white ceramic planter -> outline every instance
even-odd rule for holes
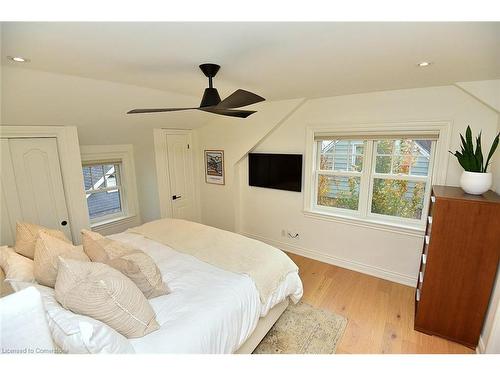
[[[483,173],[463,171],[460,180],[460,186],[466,193],[476,195],[480,195],[484,193],[489,190],[492,185],[492,173]]]

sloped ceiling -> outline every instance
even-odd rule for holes
[[[207,81],[198,68],[199,63],[212,62],[221,64],[222,68],[215,82],[223,97],[239,87],[255,91],[270,100],[306,97],[310,98],[393,89],[446,85],[461,81],[489,80],[500,77],[500,23],[190,23],[3,23],[2,64],[13,64],[5,56],[22,55],[32,60],[22,67],[122,83],[185,94],[199,99]],[[434,62],[428,69],[417,68],[416,64],[422,60]],[[198,100],[194,99],[185,105],[198,104]]]

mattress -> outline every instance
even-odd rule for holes
[[[166,246],[137,234],[127,233],[120,233],[109,237],[129,244],[144,251],[154,259],[162,273],[163,279],[171,290],[170,294],[150,299],[151,305],[156,313],[160,329],[144,337],[129,340],[137,353],[234,353],[253,332],[260,318],[268,313],[270,309],[288,297],[295,303],[299,301],[303,293],[301,280],[296,272],[290,273],[265,303],[261,303],[258,292],[252,279],[246,275],[237,274],[223,270],[185,254],[180,253]]]

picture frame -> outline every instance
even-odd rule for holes
[[[204,150],[205,168],[205,179],[206,183],[222,185],[225,185],[225,175],[224,154],[224,150]]]

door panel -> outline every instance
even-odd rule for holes
[[[16,222],[22,220],[21,209],[19,203],[19,199],[15,182],[15,178],[10,151],[8,139],[1,139],[0,142],[1,162],[0,185],[0,199],[1,221],[0,225],[1,229],[0,236],[0,245],[6,245],[13,246],[15,242]]]
[[[194,194],[192,160],[191,151],[189,147],[189,135],[185,134],[169,134],[167,137],[168,171],[169,175],[172,204],[172,213],[174,218],[179,218],[189,220],[195,220],[194,207]]]
[[[35,223],[51,228],[62,230],[68,238],[72,238],[69,224],[62,226],[61,221],[69,222],[57,145],[55,138],[27,138],[23,139],[9,139],[9,145],[17,191],[23,221]]]

